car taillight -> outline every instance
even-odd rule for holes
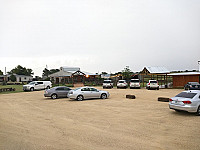
[[[147,84],[150,85],[150,83]]]
[[[170,99],[168,100],[171,102],[174,100]]]
[[[191,104],[193,102],[189,101],[181,101],[185,104]]]
[[[157,83],[159,86],[158,80]]]

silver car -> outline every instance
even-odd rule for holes
[[[184,91],[174,97],[172,97],[169,101],[169,107],[170,109],[174,109],[176,111],[185,111],[195,113],[198,115],[200,115],[200,91],[198,90],[191,90],[189,91]]]
[[[77,101],[81,101],[85,99],[89,99],[98,98],[105,99],[109,97],[110,96],[109,92],[105,91],[102,91],[92,87],[81,87],[74,90],[71,90],[68,95],[69,98],[79,100]]]
[[[68,94],[70,90],[73,90],[71,88],[64,86],[57,86],[59,87],[54,87],[50,89],[45,90],[44,96],[47,97],[52,97],[50,98],[55,99],[63,97],[68,97]]]

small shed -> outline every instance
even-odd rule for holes
[[[144,84],[145,80],[148,81],[150,79],[154,79],[158,81],[160,85],[164,85],[162,84],[167,85],[168,83],[168,75],[170,72],[167,68],[158,66],[156,67],[144,67],[144,68],[140,73],[141,77],[142,75],[143,86],[144,88]]]
[[[200,72],[185,72],[181,73],[175,73],[169,74],[172,76],[173,80],[173,87],[175,88],[184,87],[184,85],[188,82],[200,82]]]

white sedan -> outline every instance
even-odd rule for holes
[[[82,87],[72,90],[68,93],[68,97],[72,99],[77,99],[75,100],[81,101],[85,99],[89,99],[98,98],[105,99],[109,97],[110,96],[109,92],[105,91],[102,91],[92,87]]]
[[[187,91],[184,91],[174,97],[172,97],[169,101],[169,107],[170,109],[174,109],[176,111],[184,111],[196,113],[198,115],[200,115],[200,90],[191,90]]]

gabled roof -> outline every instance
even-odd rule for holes
[[[66,69],[62,67],[61,67],[59,72],[54,73],[48,76],[53,77],[65,77],[75,75],[97,75],[95,74],[83,71],[80,71],[80,68],[69,68],[69,67]]]
[[[153,74],[167,74],[171,72],[167,69],[168,68],[158,66],[156,67],[144,67],[144,70],[143,68],[142,73],[146,73],[147,72]]]

